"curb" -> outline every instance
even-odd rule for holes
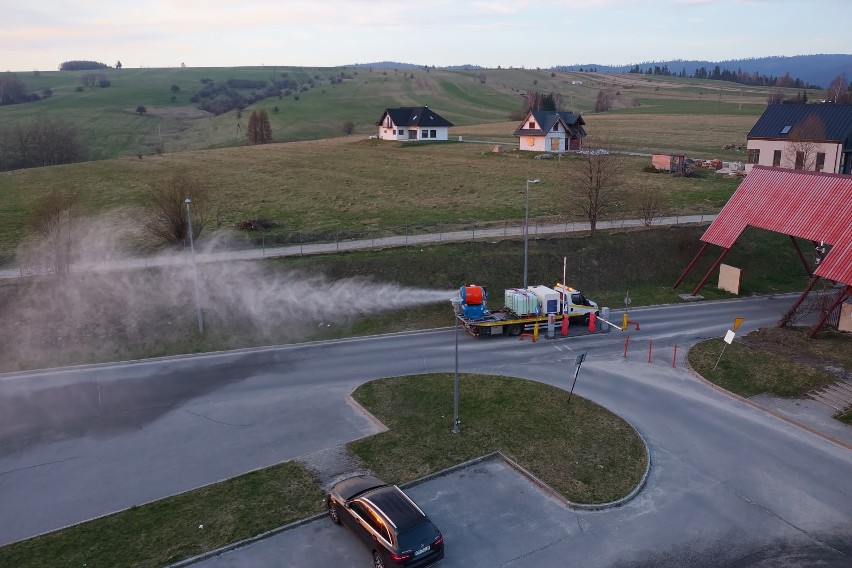
[[[631,423],[627,422],[639,437],[645,447],[647,459],[645,471],[639,483],[629,494],[612,502],[596,504],[575,503],[569,500],[531,472],[507,456],[501,451],[495,451],[399,485],[404,490],[450,474],[483,462],[494,460],[500,460],[543,490],[571,509],[595,511],[619,507],[636,497],[646,484],[651,468],[650,450],[645,439]],[[182,568],[196,563],[254,543],[267,538],[321,519],[328,515],[324,512],[269,530],[258,535],[253,536],[169,565],[165,568]]]

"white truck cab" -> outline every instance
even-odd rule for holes
[[[594,312],[599,314],[599,308],[597,303],[588,299],[579,291],[569,286],[558,283],[552,288],[562,295],[563,309],[563,314],[567,314],[571,318],[582,318],[584,322],[588,321],[590,313]]]

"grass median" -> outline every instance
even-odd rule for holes
[[[391,429],[386,432],[351,443],[350,447],[379,475],[391,482],[402,483],[499,449],[571,500],[582,503],[603,503],[622,497],[634,489],[645,471],[647,456],[645,446],[631,425],[603,408],[575,395],[568,404],[566,391],[535,382],[496,376],[461,375],[461,434],[452,434],[453,374],[436,374],[382,379],[361,385],[353,396]],[[242,476],[0,548],[0,566],[162,566],[253,536],[322,511],[322,492],[306,471],[292,461]]]
[[[387,378],[364,384],[353,393],[354,398],[389,427],[389,431],[351,443],[350,447],[372,470],[390,482],[401,483],[498,450],[509,456],[572,501],[582,503],[605,503],[623,497],[635,488],[643,475],[647,461],[645,446],[633,428],[622,419],[592,402],[573,395],[569,405],[567,392],[552,386],[525,380],[483,375],[461,375],[459,411],[461,432],[452,434],[453,374],[431,374],[414,377]]]

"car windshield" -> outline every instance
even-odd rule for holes
[[[418,548],[423,543],[430,544],[438,537],[439,533],[435,526],[430,522],[427,521],[413,528],[398,535],[398,545],[401,551]]]

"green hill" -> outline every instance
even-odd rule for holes
[[[326,138],[340,135],[344,122],[353,121],[356,133],[371,135],[384,107],[428,105],[458,126],[505,121],[522,110],[521,94],[529,90],[561,94],[566,108],[591,113],[599,89],[614,90],[616,113],[758,115],[770,90],[714,81],[624,74],[620,75],[516,69],[460,70],[421,68],[392,69],[363,67],[317,68],[241,67],[227,68],[108,69],[103,71],[111,86],[80,88],[85,71],[17,73],[28,92],[40,93],[49,88],[53,95],[40,101],[0,107],[0,123],[3,129],[41,117],[62,118],[74,124],[89,148],[89,158],[95,160],[122,156],[191,150],[240,145],[246,143],[241,131],[247,119],[235,110],[217,116],[199,109],[190,99],[209,79],[223,85],[230,79],[271,81],[285,77],[301,85],[288,96],[267,98],[244,109],[243,114],[261,106],[269,112],[275,142]],[[334,85],[330,79],[343,73],[347,78]],[[141,115],[135,110],[143,105],[147,112]],[[240,89],[241,94],[251,95],[252,89]]]

